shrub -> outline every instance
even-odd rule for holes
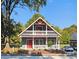
[[[49,52],[54,53],[59,53],[64,54],[65,52],[61,50],[56,49],[56,50],[51,49],[50,51],[49,49]]]
[[[18,51],[18,53],[23,54],[28,54],[28,50],[22,50],[22,49]]]
[[[37,56],[42,56],[41,52],[39,52],[38,51]]]
[[[7,50],[2,50],[2,53],[7,54],[11,53]]]
[[[43,50],[47,51],[49,50],[45,49]]]
[[[48,42],[48,47],[50,47],[53,43],[50,39]]]

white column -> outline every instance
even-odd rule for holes
[[[47,36],[46,37],[46,49],[48,49],[48,45],[47,40],[48,42],[47,37]],[[46,26],[46,35],[47,35],[47,24]]]
[[[33,50],[34,48],[34,36],[32,42]]]
[[[32,45],[32,46],[34,50],[34,38],[33,36]],[[33,34],[34,36],[34,23],[33,25]]]
[[[58,38],[58,49],[60,49],[60,40]]]
[[[57,44],[58,38],[56,36],[56,50],[58,48]]]
[[[33,25],[33,36],[34,34],[34,23]]]
[[[27,49],[27,39],[26,42],[25,49]]]
[[[60,40],[58,39],[58,35],[56,38],[56,48],[59,49],[60,49]]]

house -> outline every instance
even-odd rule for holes
[[[70,45],[74,47],[77,47],[77,33],[75,32],[71,34],[71,36]]]
[[[43,17],[39,16],[38,17],[34,16],[33,19],[35,20],[31,20],[33,21],[29,23],[31,24],[28,24],[28,25],[24,31],[19,34],[20,38],[21,38],[22,46],[19,48],[24,49],[49,49],[50,48],[55,49],[59,49],[60,47],[60,43],[59,45],[60,40],[58,39],[61,35],[47,22]],[[51,41],[53,42],[51,47],[48,47],[48,42]]]

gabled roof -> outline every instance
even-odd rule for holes
[[[61,34],[57,32],[54,28],[54,27],[51,26],[50,23],[47,22],[44,17],[39,14],[35,14],[27,23],[26,25],[26,29],[19,34],[19,36],[24,32],[37,21],[40,19],[44,21],[48,26],[52,28],[52,30],[54,30],[60,37],[61,35]]]
[[[26,28],[30,25],[36,20],[40,17],[44,19],[45,19],[42,15],[38,14],[34,14],[30,20],[28,21],[27,22],[25,26],[26,26]]]

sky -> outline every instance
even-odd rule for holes
[[[46,19],[47,21],[55,26],[59,26],[58,27],[63,29],[64,28],[71,26],[72,24],[76,24],[77,22],[77,1],[75,0],[47,0],[47,5],[44,7],[40,9],[40,14],[45,17],[45,21]],[[24,8],[20,8],[18,7],[14,9],[12,14],[11,17],[13,19],[17,22],[21,22],[22,24],[26,24],[29,19],[33,16],[35,12],[30,10],[27,6]]]

